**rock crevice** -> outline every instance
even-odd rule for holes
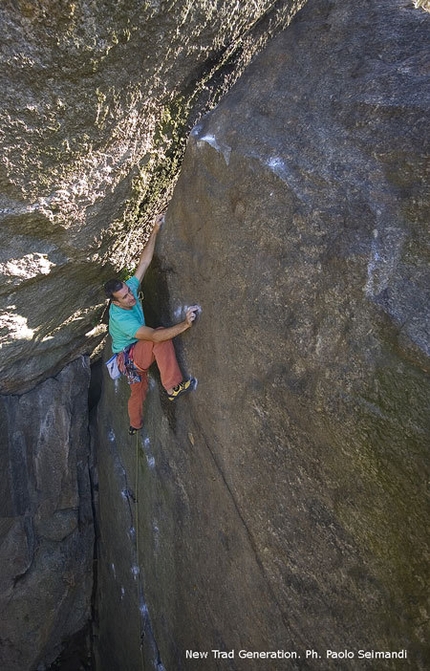
[[[428,649],[424,621],[427,610],[423,588],[426,565],[428,390],[428,289],[430,282],[426,260],[428,203],[424,175],[428,162],[428,82],[423,82],[421,62],[427,50],[429,15],[399,2],[309,2],[288,27],[255,59],[229,93],[191,132],[182,168],[159,240],[156,261],[144,292],[149,311],[167,324],[179,316],[183,305],[198,303],[203,310],[195,327],[181,338],[181,358],[199,382],[196,392],[167,410],[155,377],[149,396],[139,461],[139,533],[147,549],[141,576],[160,656],[166,668],[187,669],[186,650],[236,650],[231,669],[259,669],[262,660],[239,660],[237,651],[289,649],[302,657],[289,659],[289,669],[315,668],[304,652],[312,648],[322,655],[326,669],[338,668],[339,660],[326,658],[325,650],[351,650],[350,669],[360,669],[358,650],[407,650],[406,668],[424,670]],[[124,419],[108,416],[113,391],[103,391],[99,419],[99,441],[112,423],[119,442]],[[105,577],[109,590],[101,620],[101,640],[118,649],[105,622],[116,605],[113,581]],[[112,483],[108,462],[101,459],[101,480]],[[207,668],[220,669],[220,660],[209,659]]]
[[[0,119],[2,124],[0,174],[0,251],[0,274],[3,278],[0,305],[4,315],[0,327],[1,344],[9,365],[1,364],[1,393],[24,393],[81,354],[92,353],[105,338],[105,328],[99,321],[104,308],[100,284],[112,274],[130,268],[137,258],[155,213],[164,208],[175,182],[189,129],[201,113],[214,106],[268,39],[285,27],[302,2],[293,0],[212,3],[177,0],[168,7],[131,0],[98,4],[88,0],[61,3],[46,0],[33,6],[24,2],[8,3],[0,9],[2,35],[0,53],[2,87],[5,93],[0,104]]]

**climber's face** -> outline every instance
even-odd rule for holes
[[[136,304],[136,300],[132,292],[128,286],[123,283],[121,289],[113,294],[112,302],[119,307],[128,310],[132,308]]]

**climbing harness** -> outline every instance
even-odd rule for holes
[[[121,373],[127,377],[128,384],[132,384],[137,383],[141,381],[141,377],[139,369],[136,366],[134,362],[134,356],[135,342],[117,354],[118,366]]]

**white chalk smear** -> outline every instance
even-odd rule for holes
[[[208,144],[214,148],[217,152],[222,154],[227,165],[229,165],[230,156],[231,152],[231,147],[223,143],[218,142],[214,135],[210,134],[206,134],[197,138],[199,142],[204,142]]]

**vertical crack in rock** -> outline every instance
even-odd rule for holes
[[[216,105],[254,56],[274,34],[285,28],[302,3],[297,0],[223,2],[216,7],[208,2],[175,3],[175,10],[134,0],[98,4],[85,0],[60,5],[50,0],[41,6],[12,2],[1,8],[1,77],[5,93],[0,104],[1,133],[0,272],[2,276],[0,338],[9,366],[2,365],[1,393],[22,393],[58,371],[79,354],[96,351],[107,332],[100,320],[104,305],[99,285],[114,272],[124,271],[134,265],[155,213],[166,206],[174,186],[190,128],[204,112]]]

